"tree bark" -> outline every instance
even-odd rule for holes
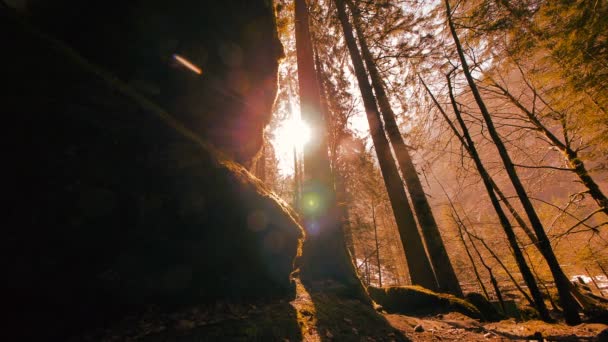
[[[516,210],[511,204],[504,194],[500,189],[496,183],[491,178],[492,185],[494,190],[502,202],[507,208],[512,215],[515,220],[519,225],[520,227],[528,237],[533,244],[538,248],[538,240],[536,236]]]
[[[294,145],[293,150],[293,156],[294,178],[294,192],[293,205],[296,210],[300,208],[301,192],[302,186],[301,181],[300,162],[297,151],[296,147]]]
[[[397,160],[411,200],[428,252],[431,263],[434,270],[440,291],[447,292],[463,298],[463,292],[447,252],[435,219],[413,162],[399,129],[395,115],[385,90],[382,78],[373,58],[362,30],[357,8],[348,0],[354,20],[354,25],[358,38],[360,49],[367,68],[385,126],[386,132]]]
[[[506,171],[525,211],[538,239],[538,245],[550,269],[560,296],[566,322],[571,325],[580,324],[581,320],[577,304],[570,290],[571,284],[561,268],[542,224],[518,176],[512,161],[502,141],[495,128],[490,114],[483,100],[472,76],[452,19],[449,0],[445,0],[448,25],[453,38],[465,77],[481,113],[490,135],[499,153]]]
[[[408,264],[412,283],[433,290],[437,290],[436,280],[419,233],[396,165],[393,159],[388,140],[385,135],[379,113],[356,42],[352,32],[352,27],[348,18],[343,0],[335,0],[335,2],[347,45],[361,92],[371,135],[391,204],[395,217]]]
[[[343,228],[345,239],[346,245],[351,257],[351,259],[355,257],[354,245],[351,222],[347,204],[348,198],[344,176],[337,170],[335,170],[334,173],[336,189],[336,196],[337,204],[339,208],[340,218],[339,218]]]

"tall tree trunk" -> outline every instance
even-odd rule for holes
[[[380,253],[379,242],[378,238],[377,225],[376,216],[375,205],[372,201],[372,218],[373,222],[374,234],[376,250],[376,257],[378,272],[378,281],[379,287],[382,287],[382,274],[381,270]]]
[[[302,181],[301,177],[300,164],[296,147],[294,145],[293,150],[293,155],[294,177],[294,195],[293,202],[294,208],[299,209],[300,205],[301,197]]]
[[[384,121],[386,131],[400,168],[418,220],[435,274],[440,291],[451,293],[459,297],[463,296],[461,287],[447,252],[435,219],[413,162],[399,129],[394,112],[387,96],[382,78],[367,44],[366,39],[362,31],[357,8],[348,0],[354,20],[354,25],[358,38],[360,49],[372,82],[372,86]]]
[[[506,236],[519,269],[534,299],[529,301],[538,309],[540,315],[543,320],[550,321],[551,319],[537,284],[526,262],[517,242],[516,236],[510,223],[494,191],[493,184],[491,177],[483,165],[480,157],[466,125],[461,115],[453,94],[450,78],[448,74],[447,79],[450,99],[457,120],[462,130],[462,136],[458,131],[423,81],[423,84],[430,95],[433,101],[452,130],[459,139],[462,145],[467,151],[473,160],[479,173],[500,223]]]
[[[461,66],[466,78],[469,86],[482,115],[488,131],[499,153],[506,171],[516,192],[532,226],[538,239],[538,245],[552,273],[560,298],[564,312],[565,319],[568,324],[573,325],[580,324],[581,320],[577,304],[570,290],[571,284],[561,268],[542,224],[518,176],[512,161],[497,131],[494,126],[491,116],[483,100],[472,76],[452,19],[449,0],[445,0],[448,25],[454,41],[461,64]]]
[[[522,248],[523,251],[531,267],[531,270],[538,283],[544,290],[544,292],[548,299],[552,307],[555,311],[559,311],[561,310],[557,307],[555,302],[546,284],[543,280],[538,274],[536,270],[535,264],[531,257],[526,248]]]
[[[538,250],[538,240],[536,236],[516,210],[511,204],[504,194],[500,189],[496,183],[491,178],[492,185],[496,193],[502,202],[507,208],[514,218],[520,227],[528,237],[530,240],[536,247]]]
[[[389,143],[384,133],[380,116],[374,97],[352,30],[343,0],[335,0],[335,2],[347,45],[361,92],[371,135],[391,204],[395,217],[408,264],[412,283],[433,290],[437,290],[436,280],[424,247],[397,168],[393,159]]]
[[[355,269],[345,244],[344,237],[335,198],[334,188],[331,179],[331,175],[326,138],[326,127],[321,110],[321,102],[314,62],[311,37],[309,27],[308,7],[305,0],[295,0],[295,23],[298,75],[301,115],[310,127],[315,137],[304,148],[304,164],[301,211],[304,219],[304,225],[307,231],[307,237],[304,243],[301,261],[301,274],[303,281],[312,284],[314,280],[333,279],[342,283],[352,290],[353,295],[362,299],[368,300],[360,281],[356,275]]]
[[[330,165],[332,169],[332,181],[335,185],[336,201],[338,208],[339,221],[341,223],[345,238],[346,245],[352,260],[356,263],[354,259],[355,254],[354,250],[354,246],[347,202],[346,179],[341,173],[338,167],[337,154],[335,150],[330,155]],[[327,129],[330,129],[329,120],[332,120],[329,108],[329,102],[324,84],[324,74],[322,70],[322,64],[317,49],[313,49],[318,78],[317,77],[321,101],[321,112],[326,124]],[[339,136],[338,141],[331,141],[329,146],[336,146],[343,136]]]
[[[339,208],[340,218],[340,222],[342,222],[346,245],[352,259],[355,255],[354,248],[354,243],[352,233],[352,227],[349,213],[347,203],[347,195],[345,180],[343,175],[338,170],[334,170],[334,175],[336,182],[336,196],[337,204]]]

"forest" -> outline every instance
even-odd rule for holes
[[[0,1],[1,25],[7,49],[1,60],[9,89],[1,97],[12,129],[7,138],[15,146],[6,159],[15,167],[7,193],[11,200],[6,237],[2,244],[8,303],[16,340],[151,341],[245,340],[364,341],[510,340],[603,341],[608,333],[608,0],[232,0],[216,5],[193,0],[125,2],[124,8],[68,0],[54,1]]]
[[[363,284],[376,287],[416,285],[462,296],[463,292],[478,292],[504,306],[506,298],[518,298],[536,309],[540,318],[551,320],[549,310],[558,308],[551,296],[559,295],[566,323],[580,322],[573,313],[581,299],[573,292],[570,310],[565,302],[570,281],[587,283],[595,295],[606,296],[606,212],[607,63],[605,2],[565,1],[389,1],[318,1],[308,3],[308,13],[294,19],[292,2],[279,3],[279,25],[287,54],[280,71],[280,91],[271,125],[266,130],[265,166],[255,172],[287,201],[307,215],[307,159],[317,152],[306,144],[325,144],[337,204],[341,209],[347,245]],[[309,23],[313,67],[320,95],[315,108],[298,107],[306,100],[304,84],[293,76],[303,77],[302,59],[306,58],[298,34],[298,20]],[[418,226],[418,232],[407,231],[407,225]],[[422,240],[425,247],[414,245],[414,239]],[[307,143],[294,137],[305,133]],[[426,269],[436,277],[427,280]]]

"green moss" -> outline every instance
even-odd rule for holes
[[[493,321],[491,322],[499,321],[505,318],[505,316],[496,310],[496,309],[485,297],[478,293],[467,293],[465,298],[468,302],[472,304],[479,310],[481,314],[483,319],[487,321]]]
[[[520,313],[521,317],[521,319],[525,321],[529,320],[540,319],[540,315],[536,309],[529,306],[519,306],[518,309]]]
[[[384,307],[388,312],[412,315],[426,315],[450,312],[459,312],[468,316],[478,319],[482,318],[480,311],[472,304],[464,300],[448,294],[434,292],[419,286],[403,286],[399,287],[389,287],[383,288],[369,287],[368,291],[370,295],[376,302]]]

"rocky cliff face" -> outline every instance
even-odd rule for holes
[[[263,129],[270,119],[271,109],[276,93],[278,60],[283,56],[283,49],[277,35],[272,2],[267,0],[233,0],[217,2],[185,0],[167,2],[163,0],[130,0],[113,3],[72,0],[27,0],[27,15],[44,29],[74,48],[87,59],[109,70],[122,80],[136,88],[177,118],[195,133],[203,137],[238,161],[246,164],[261,147]],[[183,58],[197,67],[200,74],[184,66],[178,58]]]
[[[213,49],[222,45],[222,32],[242,32],[231,40],[240,51],[240,63],[231,65],[220,58],[206,66],[197,78],[172,64],[163,65],[164,58],[150,62],[150,75],[165,74],[138,82],[126,73],[136,60],[127,55],[144,53],[136,48],[145,43],[137,30],[126,30],[123,37],[99,39],[90,52],[59,29],[40,19],[22,19],[10,10],[1,9],[0,30],[5,53],[1,54],[3,91],[0,96],[5,120],[5,162],[11,172],[4,192],[8,210],[2,242],[3,285],[15,336],[25,338],[64,339],[86,329],[98,327],[153,305],[162,308],[217,300],[250,301],[292,296],[294,290],[289,278],[303,233],[289,209],[233,159],[248,162],[253,156],[274,99],[276,66],[280,51],[276,46],[272,12],[266,1],[225,1],[226,5],[213,5],[212,16],[222,11],[236,11],[241,4],[247,15],[236,12],[225,22],[217,18],[182,40],[176,53],[202,46]],[[196,17],[180,17],[192,1],[176,1],[177,12],[169,7],[166,18],[157,7],[139,8],[141,17],[131,8],[121,23],[152,20],[153,14],[169,24]],[[252,83],[233,95],[235,74]],[[254,43],[277,48],[273,53],[255,54]],[[231,93],[230,98],[213,95],[210,89],[220,86]],[[95,49],[110,49],[111,59],[96,54]],[[205,68],[217,72],[205,79]],[[202,107],[186,105],[195,99]],[[78,26],[74,26],[71,35],[78,35]],[[164,107],[179,111],[174,116]],[[158,90],[146,92],[141,85]],[[150,24],[152,31],[160,28]]]

